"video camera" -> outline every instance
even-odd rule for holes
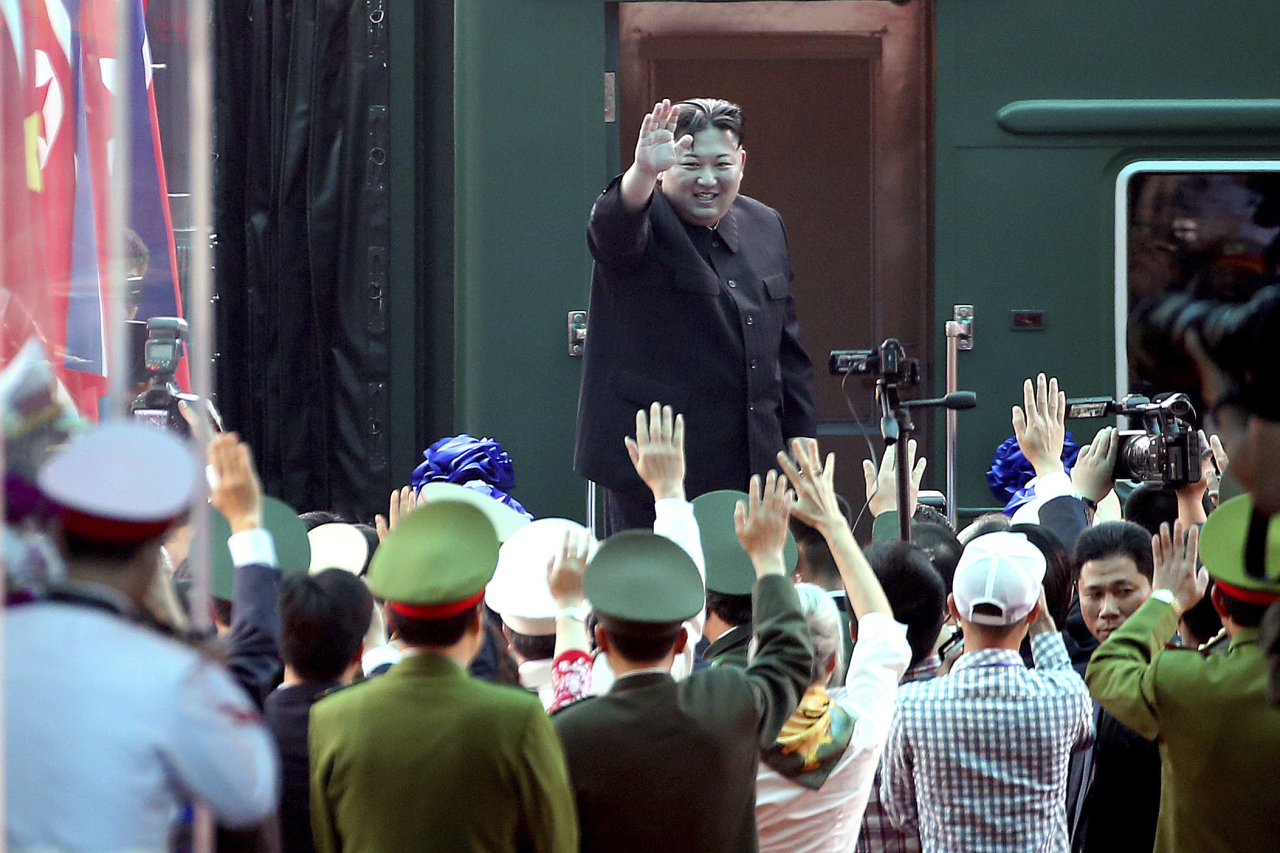
[[[877,350],[832,350],[829,356],[829,370],[832,375],[850,374],[875,376],[886,384],[913,386],[920,382],[919,360],[907,357],[903,345],[895,338],[886,339]]]
[[[143,348],[148,388],[131,401],[130,412],[136,419],[189,436],[191,429],[177,406],[181,400],[193,405],[198,399],[195,395],[181,392],[173,380],[182,356],[181,344],[187,334],[187,321],[177,317],[153,317],[146,322],[147,338]]]
[[[1066,418],[1095,418],[1115,414],[1141,419],[1144,428],[1140,430],[1121,430],[1119,434],[1120,446],[1113,472],[1113,480],[1125,479],[1165,485],[1177,488],[1200,480],[1202,446],[1194,423],[1195,411],[1186,393],[1159,394],[1154,400],[1138,395],[1129,395],[1118,401],[1108,397],[1068,399]]]

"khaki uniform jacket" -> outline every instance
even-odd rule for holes
[[[578,849],[577,822],[563,754],[554,731],[536,695],[471,678],[452,659],[425,652],[405,657],[384,675],[349,687],[320,700],[312,709],[310,727],[312,825],[317,853],[403,853],[407,851],[572,853]]]
[[[1267,705],[1265,665],[1254,628],[1237,631],[1226,654],[1205,655],[1195,650],[1163,648],[1176,631],[1177,615],[1169,604],[1150,598],[1094,652],[1085,677],[1096,701],[1121,722],[1147,739],[1158,740],[1162,764],[1160,807],[1154,848],[1157,853],[1200,853],[1208,851],[1274,853],[1280,849],[1280,709]]]
[[[788,577],[768,576],[756,582],[754,610],[759,649],[746,671],[725,665],[698,670],[679,682],[661,671],[621,677],[608,693],[567,706],[553,717],[563,742],[578,803],[583,853],[677,853],[747,853],[758,849],[755,816],[756,776],[760,751],[771,744],[794,709],[811,678],[812,650],[796,593]]]

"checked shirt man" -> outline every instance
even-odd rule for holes
[[[1068,760],[1073,750],[1092,741],[1092,704],[1083,681],[1072,667],[1062,640],[1045,608],[1041,584],[1046,566],[1043,556],[1021,533],[997,532],[976,538],[967,546],[955,573],[949,608],[962,624],[967,650],[945,676],[901,686],[882,771],[880,802],[892,822],[905,830],[918,826],[922,850],[978,853],[1037,851],[1064,853],[1068,850],[1065,799]],[[1036,669],[1025,668],[1018,647],[1029,631]]]

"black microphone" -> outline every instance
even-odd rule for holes
[[[940,398],[931,398],[908,401],[901,404],[905,407],[923,407],[940,406],[954,410],[962,410],[975,408],[977,404],[975,391],[957,391]]]

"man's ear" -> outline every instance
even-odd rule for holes
[[[1221,621],[1225,624],[1228,618],[1226,604],[1221,591],[1215,583],[1210,590],[1210,599],[1215,611]]]
[[[602,653],[608,653],[610,650],[609,638],[603,627],[597,624],[594,629],[594,636],[597,649]]]
[[[688,630],[682,627],[673,647],[674,653],[678,655],[685,649],[688,639]]]
[[[1042,607],[1041,603],[1038,600],[1026,617],[1022,620],[1028,627],[1034,623],[1040,614]]]
[[[740,152],[741,158],[739,168],[739,172],[744,172],[745,168],[747,153],[746,149],[740,146]]]
[[[955,603],[954,596],[953,594],[948,594],[947,599],[947,609],[952,618],[958,621],[960,620],[961,616]]]

